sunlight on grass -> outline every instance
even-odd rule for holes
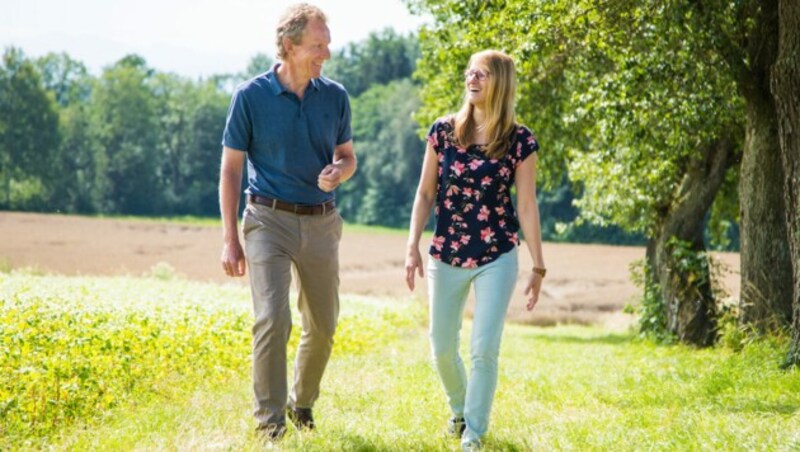
[[[501,352],[499,383],[486,445],[488,450],[791,450],[800,448],[800,371],[779,371],[786,344],[779,339],[764,339],[745,346],[739,353],[723,347],[701,351],[681,346],[658,346],[630,335],[583,327],[538,328],[508,325]],[[70,421],[65,412],[45,419],[45,427],[23,432],[24,418],[9,424],[9,397],[16,397],[25,406],[24,395],[10,393],[19,381],[0,376],[4,418],[0,449],[41,447],[65,450],[260,450],[265,446],[253,431],[249,353],[250,302],[246,288],[151,278],[71,278],[10,273],[0,275],[3,327],[0,333],[4,375],[18,375],[23,367],[35,369],[42,363],[59,363],[54,353],[32,353],[37,343],[55,347],[54,342],[35,342],[33,333],[12,326],[21,319],[9,312],[36,304],[39,323],[29,324],[37,331],[49,323],[60,328],[47,333],[65,344],[77,344],[113,325],[114,334],[129,338],[131,360],[138,361],[162,380],[143,380],[116,403],[108,406],[88,405]],[[441,385],[431,363],[424,310],[419,304],[344,296],[338,336],[315,411],[319,429],[312,433],[298,433],[292,428],[278,447],[287,450],[458,450],[458,441],[445,436],[448,411]],[[159,337],[181,337],[161,343],[160,355],[135,338],[147,326],[161,328]],[[84,323],[82,328],[70,327],[70,322],[103,318],[105,323]],[[108,384],[115,384],[114,366],[91,369],[108,372]],[[27,342],[28,361],[12,361]],[[177,345],[188,342],[203,346],[183,347],[183,358],[177,358]],[[206,343],[199,339],[215,334],[220,337]],[[464,355],[468,362],[468,345],[463,343]],[[89,394],[97,387],[85,386]]]

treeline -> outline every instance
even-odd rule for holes
[[[237,84],[270,68],[274,60],[264,53],[254,56],[244,71],[194,80],[152,69],[141,56],[129,55],[103,69],[99,77],[89,73],[85,65],[65,54],[50,54],[40,58],[28,58],[20,49],[8,48],[3,55],[0,80],[0,209],[91,214],[218,216],[217,187],[221,136],[231,93]],[[425,145],[420,135],[428,126],[417,122],[414,115],[421,107],[419,82],[413,79],[420,53],[416,35],[400,35],[388,29],[335,52],[325,68],[325,75],[344,84],[351,96],[354,138],[360,167],[353,179],[339,189],[337,196],[342,215],[350,222],[395,227],[407,227]],[[614,225],[598,226],[590,222],[574,223],[580,212],[573,204],[574,194],[567,177],[539,194],[546,240],[618,243],[643,243],[641,235],[623,231]],[[442,115],[453,108],[443,101],[439,110]]]

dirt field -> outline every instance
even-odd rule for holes
[[[141,275],[158,263],[168,263],[187,278],[221,283],[233,281],[223,274],[219,261],[221,246],[221,231],[219,227],[195,226],[131,220],[97,219],[73,216],[2,212],[0,216],[0,265],[13,268],[33,267],[50,272],[72,275]],[[563,323],[597,324],[612,328],[621,328],[631,323],[632,316],[621,313],[623,307],[634,299],[639,292],[629,279],[629,263],[644,257],[644,248],[595,245],[579,245],[544,243],[544,253],[548,269],[539,304],[533,312],[525,311],[522,282],[531,266],[529,254],[521,248],[518,288],[509,312],[510,319],[517,322],[544,325]],[[426,288],[423,280],[412,295],[405,286],[403,265],[406,238],[403,234],[354,232],[346,229],[341,246],[341,292],[406,300],[426,300]],[[730,269],[724,283],[731,296],[739,298],[739,255],[732,253],[722,253],[716,256]],[[233,282],[237,284],[248,284],[244,277]],[[424,253],[428,247],[425,242],[421,247]]]

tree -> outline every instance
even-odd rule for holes
[[[101,210],[103,195],[107,187],[104,155],[93,133],[89,107],[94,80],[89,74],[84,64],[73,59],[65,53],[58,54],[50,53],[36,60],[35,64],[42,75],[45,88],[52,93],[59,106],[59,127],[61,139],[58,151],[52,162],[54,174],[50,184],[58,189],[53,191],[53,205],[58,205],[61,211],[92,213]]]
[[[153,85],[154,71],[148,68],[145,61],[137,55],[129,55],[112,66],[105,69],[94,91],[91,105],[93,129],[105,153],[107,164],[108,188],[105,200],[108,206],[105,211],[132,214],[153,214],[162,212],[164,204],[163,175],[161,171],[163,164],[163,154],[159,153],[159,127],[154,98]]]
[[[87,103],[91,94],[91,78],[85,65],[78,61],[73,59],[65,53],[50,53],[36,60],[35,64],[41,73],[44,85],[48,91],[52,91],[58,104],[63,107],[80,103]]]
[[[746,107],[745,145],[740,172],[741,228],[742,233],[741,260],[741,320],[761,330],[773,330],[789,326],[791,321],[791,295],[792,275],[789,248],[775,237],[787,238],[786,217],[787,208],[784,199],[784,171],[780,156],[777,109],[770,89],[769,74],[777,55],[778,33],[777,0],[750,0],[726,6],[725,2],[719,0],[708,5],[692,4],[692,11],[696,13],[697,27],[705,29],[714,36],[717,52],[725,58],[728,72],[734,77]]]
[[[325,75],[344,84],[350,95],[356,97],[374,85],[383,85],[395,80],[410,77],[414,70],[419,51],[417,41],[413,35],[405,36],[400,36],[392,29],[386,29],[379,33],[371,32],[367,39],[357,43],[352,43],[332,55],[332,59],[326,64]]]
[[[4,196],[0,204],[4,209],[42,209],[50,188],[49,180],[52,175],[52,158],[58,145],[58,117],[54,100],[49,96],[42,83],[41,77],[32,62],[25,57],[21,50],[11,47],[4,52],[0,69],[0,172],[2,179]]]
[[[784,179],[785,189],[785,201],[787,208],[787,221],[789,244],[793,274],[792,304],[794,313],[791,346],[786,362],[787,366],[800,366],[800,101],[800,25],[800,4],[792,0],[779,0],[779,41],[778,54],[771,73],[771,87],[778,113],[778,126],[780,141],[780,152],[785,173]]]
[[[373,86],[354,101],[353,110],[355,114],[353,119],[354,139],[359,145],[359,179],[347,194],[360,196],[357,210],[350,215],[359,223],[395,227],[404,227],[408,225],[424,152],[425,144],[417,135],[418,124],[410,116],[419,106],[417,90],[408,78],[385,85]]]
[[[243,79],[245,80],[267,71],[273,66],[274,62],[273,58],[264,53],[258,53],[252,57],[243,75]]]

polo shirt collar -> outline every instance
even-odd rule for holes
[[[270,71],[268,72],[267,77],[269,85],[274,95],[279,95],[288,90],[279,82],[277,75],[277,70],[281,63],[277,61],[272,67]],[[320,81],[316,78],[310,79],[310,85],[316,90],[320,90]]]

